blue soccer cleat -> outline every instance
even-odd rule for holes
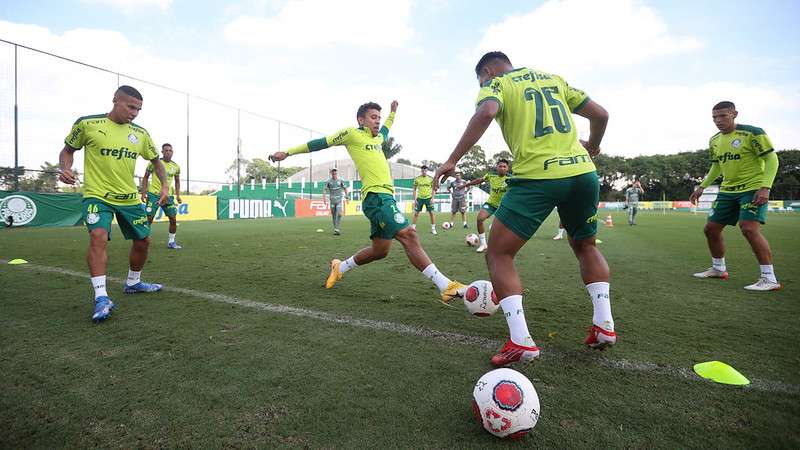
[[[115,305],[108,296],[100,296],[95,299],[95,308],[92,320],[99,323],[105,320],[110,316],[112,311],[115,307]]]
[[[141,293],[156,292],[162,290],[162,285],[153,283],[145,283],[140,281],[134,285],[130,286],[126,285],[124,289],[124,293],[127,294]]]
[[[169,242],[167,246],[168,249],[182,249],[182,246],[181,246],[175,242]]]

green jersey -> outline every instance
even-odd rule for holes
[[[490,195],[486,203],[493,207],[498,208],[501,201],[506,192],[507,188],[506,182],[509,176],[501,176],[494,174],[488,174],[484,176],[484,180],[490,184]]]
[[[578,111],[590,100],[583,91],[571,87],[560,76],[520,67],[487,81],[481,88],[477,100],[477,106],[486,101],[496,101],[500,108],[496,118],[506,143],[512,151],[514,162],[514,177],[529,179],[552,179],[565,178],[595,171],[595,167],[588,153],[577,139],[576,127],[571,114]]]
[[[341,202],[344,196],[345,185],[341,179],[335,179],[331,178],[325,182],[325,188],[329,194],[331,203],[336,203]]]
[[[168,195],[172,196],[175,192],[174,185],[174,177],[180,175],[180,167],[176,162],[172,161],[167,162],[161,159],[162,164],[164,165],[167,179],[169,186],[169,191]],[[161,183],[157,176],[151,176],[148,186],[148,192],[155,194],[160,194]],[[146,173],[151,174],[155,172],[151,161],[146,168]]]
[[[747,125],[736,125],[735,130],[729,134],[718,133],[711,138],[709,143],[710,157],[711,163],[719,165],[723,178],[720,188],[720,192],[742,192],[761,188],[764,180],[765,168],[765,162],[763,157],[774,150],[772,144],[763,129]]]
[[[373,136],[371,130],[362,127],[354,128],[345,128],[332,135],[310,141],[304,144],[288,149],[287,153],[291,155],[321,150],[333,146],[341,145],[345,146],[358,171],[362,181],[361,191],[365,195],[370,192],[394,194],[394,188],[390,168],[382,150],[382,144],[388,137],[388,133],[395,116],[394,112],[391,112],[377,135]]]
[[[76,151],[85,148],[84,165],[84,198],[98,198],[112,205],[125,206],[139,204],[139,193],[134,181],[136,158],[140,156],[147,160],[157,159],[158,154],[150,136],[145,129],[133,123],[119,124],[109,119],[106,114],[81,117],[75,122],[70,133],[65,140],[65,144]]]
[[[417,188],[417,198],[424,199],[428,199],[432,197],[432,191],[433,181],[432,177],[428,176],[423,176],[421,175],[414,178],[413,183],[413,187]]]

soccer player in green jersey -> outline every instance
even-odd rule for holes
[[[167,249],[181,249],[182,247],[176,241],[177,222],[176,218],[177,214],[176,200],[178,204],[182,203],[180,192],[180,167],[176,162],[172,161],[173,149],[171,144],[166,143],[162,145],[162,164],[164,165],[169,183],[169,196],[167,201],[164,205],[159,203],[159,195],[161,188],[161,184],[158,178],[154,178],[149,184],[149,178],[154,169],[153,163],[149,163],[141,182],[141,200],[146,206],[148,221],[151,224],[160,207],[164,214],[168,217],[169,223]]]
[[[415,230],[418,217],[424,206],[429,214],[431,223],[431,233],[435,235],[437,234],[435,223],[435,219],[433,207],[433,189],[432,191],[433,179],[427,173],[428,167],[423,165],[421,168],[421,175],[414,178],[413,183],[413,190],[412,195],[414,199],[414,210],[412,226]]]
[[[501,366],[538,357],[540,352],[528,330],[522,305],[523,288],[514,263],[515,255],[534,234],[544,219],[558,206],[558,213],[568,233],[570,245],[579,262],[581,275],[594,305],[592,323],[585,344],[593,348],[603,348],[617,342],[609,299],[609,267],[595,244],[599,183],[591,155],[598,154],[609,114],[583,92],[568,85],[560,76],[528,68],[514,68],[506,55],[500,52],[489,52],[480,59],[475,69],[481,87],[477,101],[477,109],[450,157],[439,169],[434,177],[437,182],[451,173],[460,159],[480,138],[494,119],[498,122],[505,140],[512,152],[514,163],[514,176],[507,181],[508,189],[496,212],[486,257],[492,283],[505,315],[510,332],[510,339],[491,360],[494,365]],[[577,138],[573,112],[590,120],[590,139],[581,145]]]
[[[394,197],[394,188],[389,165],[382,151],[382,144],[388,137],[389,130],[394,120],[398,104],[393,100],[388,118],[381,127],[381,106],[372,102],[362,104],[357,111],[358,128],[345,128],[331,135],[282,151],[274,152],[269,159],[273,161],[281,161],[292,155],[317,151],[333,146],[344,145],[353,160],[362,179],[362,211],[371,223],[371,246],[362,249],[346,260],[332,259],[330,266],[330,273],[326,281],[326,288],[332,288],[350,269],[385,258],[389,253],[393,238],[402,244],[410,262],[437,286],[443,303],[448,304],[454,297],[462,297],[466,286],[443,275],[432,262],[421,246],[416,230],[409,226],[407,219],[397,207]]]
[[[507,182],[510,163],[507,159],[499,159],[496,163],[496,174],[487,173],[484,177],[467,182],[467,186],[477,185],[485,182],[489,183],[490,189],[490,196],[482,206],[477,217],[477,222],[476,226],[480,240],[480,244],[475,252],[482,253],[486,251],[487,245],[484,222],[495,213],[501,201],[507,190]]]
[[[340,235],[340,228],[341,218],[344,213],[344,203],[348,194],[347,189],[343,181],[338,178],[338,171],[335,167],[330,170],[331,178],[326,181],[323,190],[323,202],[327,202],[326,193],[330,196],[329,208],[331,212],[333,223],[333,231],[334,235]]]
[[[772,291],[781,289],[774,272],[772,253],[768,242],[759,229],[765,222],[770,190],[779,167],[779,161],[772,144],[762,128],[736,124],[735,119],[739,115],[731,101],[723,101],[712,107],[712,119],[720,131],[710,139],[709,148],[711,167],[704,181],[690,196],[690,202],[696,203],[706,188],[722,174],[722,181],[719,194],[714,202],[704,230],[712,258],[712,267],[693,276],[700,278],[728,278],[725,260],[725,248],[722,232],[726,225],[734,226],[738,223],[742,233],[749,243],[759,263],[761,275],[759,280],[744,289],[755,291]]]
[[[129,86],[120,86],[113,96],[113,108],[108,114],[81,117],[75,122],[59,156],[60,166],[59,180],[67,184],[74,184],[78,181],[72,170],[75,152],[85,147],[84,173],[83,219],[89,231],[90,239],[87,258],[91,279],[95,292],[95,308],[92,320],[100,322],[108,318],[115,306],[109,297],[106,289],[107,243],[111,238],[111,222],[115,215],[124,238],[133,240],[129,258],[130,268],[123,293],[155,292],[161,289],[161,285],[141,282],[141,271],[147,259],[150,229],[144,207],[139,201],[139,195],[134,180],[135,163],[138,156],[151,161],[161,185],[159,202],[166,202],[168,193],[165,169],[148,132],[131,121],[138,115],[143,103],[141,93]]]

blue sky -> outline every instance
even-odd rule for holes
[[[363,101],[374,100],[387,105],[395,97],[401,102],[394,134],[404,148],[401,158],[445,160],[471,114],[477,87],[472,68],[482,51],[504,49],[515,64],[559,73],[609,109],[611,118],[604,151],[625,155],[666,153],[703,148],[714,130],[709,111],[714,102],[726,98],[738,103],[741,121],[766,128],[777,148],[800,148],[800,106],[799,53],[793,48],[800,40],[796,19],[800,16],[800,1],[740,1],[584,0],[512,2],[377,0],[371,2],[306,0],[246,0],[234,2],[166,0],[66,0],[0,3],[0,38],[26,44],[223,101],[328,133],[353,123],[353,110]],[[177,140],[186,134],[178,100],[155,91],[147,96],[140,120],[158,140]],[[56,148],[72,117],[108,108],[106,91],[78,101],[66,100],[75,111],[64,108],[62,116],[25,116],[40,123],[54,122],[51,140]],[[244,146],[249,157],[263,156],[278,145],[262,125],[253,124]],[[221,178],[215,172],[226,156],[217,156],[216,148],[229,145],[230,139],[202,138],[193,151],[209,152],[208,177]],[[40,91],[55,92],[46,75],[26,76],[29,104],[36,104],[37,81],[45,84]],[[490,154],[506,148],[494,125],[481,142]],[[213,120],[210,112],[198,116],[227,134],[232,132],[228,112]],[[282,148],[306,139],[308,132],[287,132],[281,138]],[[88,93],[97,83],[82,84],[80,76],[73,81],[76,90]],[[30,147],[46,147],[47,137],[29,137]],[[34,57],[23,62],[33,71]],[[0,67],[9,65],[0,52]],[[50,70],[47,63],[36,71]],[[586,123],[578,123],[585,135]]]

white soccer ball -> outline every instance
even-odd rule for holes
[[[466,245],[471,246],[469,247],[474,247],[478,245],[480,241],[478,236],[475,233],[471,233],[466,236],[465,241]]]
[[[442,227],[443,229],[448,230],[452,228],[452,223],[448,222],[443,222]]]
[[[466,290],[463,297],[464,303],[469,313],[475,316],[482,317],[490,316],[498,310],[499,303],[490,281],[482,280],[478,280],[471,283]]]
[[[539,419],[540,411],[540,403],[537,392],[529,379],[519,372],[508,368],[499,368],[491,371],[483,375],[476,384],[473,391],[473,411],[476,418],[489,433],[501,438],[521,439],[533,429]]]

